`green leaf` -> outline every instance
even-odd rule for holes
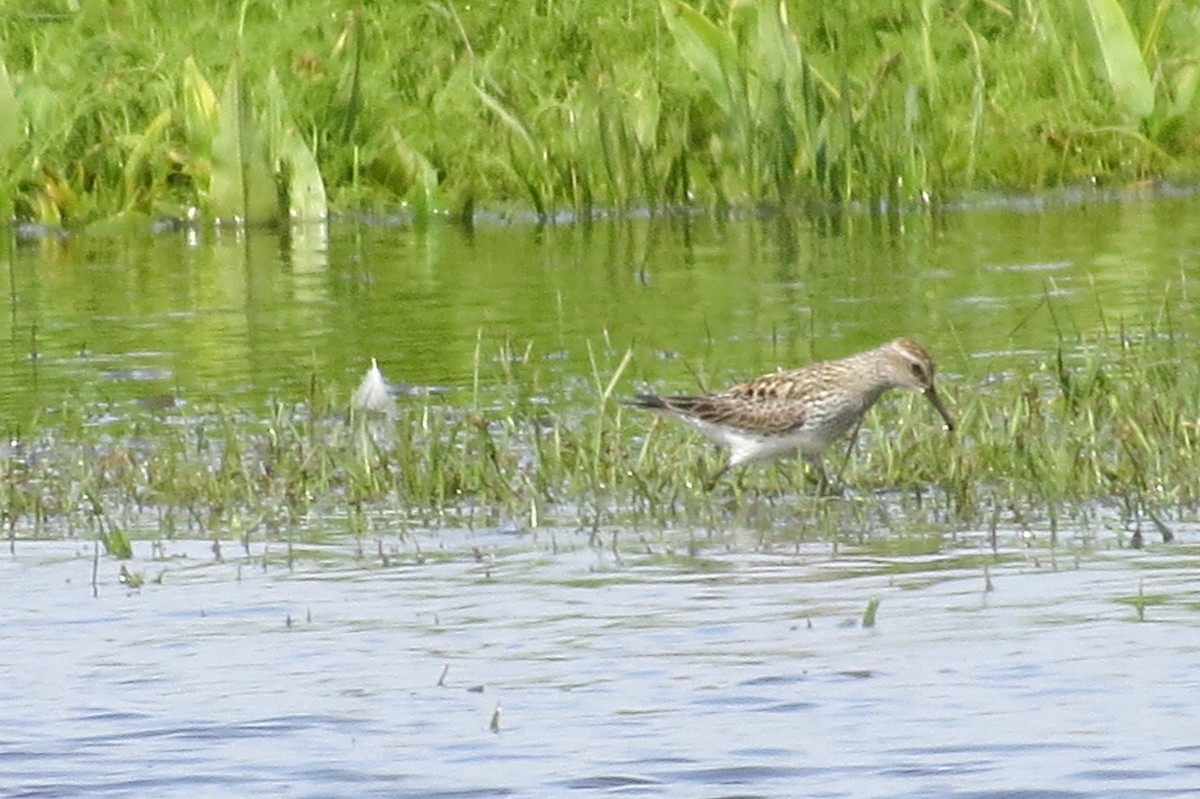
[[[764,74],[772,83],[783,84],[799,78],[802,65],[802,55],[800,47],[794,35],[788,27],[784,12],[784,5],[764,0],[756,8],[758,40],[761,68]]]
[[[209,210],[217,220],[232,221],[237,220],[250,225],[266,224],[279,220],[279,206],[273,170],[263,136],[254,120],[243,80],[235,63],[231,68],[221,100],[213,146],[213,166],[209,192]]]
[[[338,101],[343,110],[342,129],[342,140],[348,142],[353,139],[364,105],[362,85],[363,77],[364,47],[361,11],[356,11],[346,15],[343,29],[335,48],[335,52],[346,51],[348,56],[338,82]]]
[[[427,228],[433,216],[440,208],[437,171],[426,157],[420,152],[410,147],[399,132],[393,130],[393,140],[396,152],[410,185],[405,197],[412,211],[414,226],[421,230]]]
[[[108,555],[118,559],[126,560],[132,558],[133,554],[131,542],[121,529],[115,525],[111,525],[107,532],[101,533],[100,539]]]
[[[215,133],[219,109],[219,103],[211,86],[192,57],[188,56],[184,59],[182,82],[183,104],[183,121],[189,145],[192,150],[204,158],[211,157],[212,144]]]
[[[534,136],[530,128],[516,112],[508,107],[499,99],[487,91],[481,86],[476,85],[475,90],[481,101],[509,128],[516,133],[535,155],[542,151],[535,142]]]
[[[141,190],[146,180],[144,176],[154,171],[156,165],[155,161],[156,149],[161,142],[164,132],[172,121],[171,109],[165,109],[156,116],[138,138],[132,150],[126,159],[123,171],[124,193],[124,210],[132,210],[142,199]]]
[[[1119,108],[1123,114],[1139,120],[1146,119],[1154,109],[1154,88],[1139,46],[1127,19],[1117,0],[1087,0],[1086,7],[1092,32],[1098,47],[1103,71]]]
[[[879,598],[872,597],[868,602],[861,621],[862,628],[871,628],[875,626],[878,608],[880,603]]]
[[[660,0],[663,15],[683,58],[693,70],[717,103],[726,113],[732,115],[736,112],[735,103],[734,78],[737,66],[737,46],[731,34],[724,30],[680,0]]]
[[[267,83],[268,112],[266,116],[267,134],[273,161],[277,164],[286,192],[289,218],[294,221],[324,221],[328,215],[328,204],[325,184],[313,152],[296,129],[290,113],[282,85],[276,72],[272,68]]]
[[[0,60],[0,225],[6,224],[13,217],[13,199],[16,183],[12,176],[12,171],[9,161],[20,143],[20,111],[15,93],[4,62]]]
[[[661,116],[662,102],[657,83],[652,80],[647,80],[633,97],[637,101],[632,104],[632,127],[639,146],[643,151],[650,152],[656,147]]]
[[[311,150],[295,130],[290,128],[285,133],[280,159],[286,167],[288,207],[290,219],[297,221],[324,221],[328,216],[328,204],[325,186],[317,161]]]
[[[1200,70],[1195,63],[1183,65],[1174,76],[1174,95],[1170,109],[1170,117],[1176,117],[1185,115],[1191,111],[1197,92],[1197,88],[1200,83]]]
[[[0,60],[0,160],[6,159],[16,148],[20,142],[20,111],[15,92],[4,62]]]

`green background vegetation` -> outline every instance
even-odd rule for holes
[[[190,4],[42,0],[0,8],[0,217],[69,226],[103,219],[207,216],[265,222],[284,212],[300,218],[405,205],[418,225],[440,214],[469,219],[477,209],[587,212],[682,206],[745,207],[767,204],[901,205],[943,199],[968,189],[1031,189],[1085,180],[1189,179],[1196,174],[1199,126],[1196,113],[1200,9],[1186,2],[1010,0],[680,3],[502,2],[345,3],[268,0]]]

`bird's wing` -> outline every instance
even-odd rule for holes
[[[793,370],[772,372],[732,386],[724,390],[719,394],[744,399],[761,401],[768,400],[793,400],[806,394],[808,385],[811,381],[805,380],[806,370]]]
[[[749,401],[749,397],[728,392],[704,396],[675,396],[662,398],[664,407],[682,416],[689,417],[709,424],[722,425],[758,435],[775,435],[789,432],[803,425],[805,420],[805,409],[795,401],[768,397]]]

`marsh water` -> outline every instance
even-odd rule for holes
[[[1033,531],[1009,531],[995,553],[984,531],[964,530],[920,548],[836,541],[766,544],[750,531],[674,530],[691,557],[606,546],[581,529],[490,527],[413,529],[400,523],[372,551],[353,538],[309,536],[302,544],[256,539],[243,550],[137,530],[132,567],[148,576],[140,590],[121,582],[121,565],[83,537],[15,535],[0,562],[0,796],[199,796],[1170,797],[1200,794],[1200,524],[1175,520],[1175,541],[1133,550],[1119,530],[1060,531],[1052,546]],[[593,361],[607,353],[633,352],[619,390],[689,388],[855,351],[903,333],[933,348],[948,397],[1053,359],[1058,345],[1088,334],[1165,328],[1194,341],[1200,331],[1192,284],[1200,264],[1200,200],[1181,196],[993,200],[942,214],[812,220],[782,214],[720,221],[683,216],[540,226],[494,219],[470,232],[446,226],[422,233],[388,220],[344,221],[283,236],[184,229],[141,235],[20,236],[4,256],[0,417],[11,440],[73,403],[102,408],[97,418],[212,404],[265,416],[272,398],[302,398],[314,374],[351,390],[373,357],[392,381],[453,404],[490,391],[490,380],[513,357],[538,364],[537,390],[583,406],[595,401]],[[879,601],[874,625],[863,625],[864,609]]]

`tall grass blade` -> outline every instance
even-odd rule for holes
[[[538,217],[544,217],[548,211],[547,192],[541,173],[546,161],[546,149],[538,143],[531,127],[512,109],[507,106],[499,99],[479,85],[475,85],[474,89],[479,99],[509,128],[517,135],[509,138],[509,156],[515,172],[527,189]],[[514,137],[525,143],[533,160],[532,164],[524,165],[513,142]]]
[[[184,61],[182,83],[184,114],[184,123],[189,145],[194,152],[205,158],[211,157],[213,140],[216,128],[219,109],[219,104],[216,94],[192,57],[188,56]]]
[[[604,387],[601,396],[601,406],[605,405],[611,397],[616,386],[632,359],[633,355],[633,349],[631,347],[627,349],[617,367]]]
[[[363,62],[363,36],[361,20],[362,11],[356,11],[346,15],[345,25],[334,48],[335,53],[349,51],[349,57],[339,81],[338,90],[344,112],[342,120],[342,140],[348,142],[353,139],[364,105],[362,84]]]
[[[424,154],[409,146],[398,131],[393,131],[393,140],[397,156],[404,170],[409,186],[405,196],[413,215],[414,226],[419,229],[427,228],[434,215],[440,208],[440,198],[438,192],[438,177],[436,169]]]
[[[723,111],[733,116],[736,110],[736,94],[732,78],[736,74],[737,58],[737,46],[731,34],[723,30],[707,18],[680,0],[662,0],[661,7],[664,18],[682,56]]]
[[[762,59],[761,69],[771,82],[780,83],[798,77],[802,61],[802,54],[798,41],[789,28],[784,5],[765,0],[758,5],[757,21],[758,43]]]
[[[504,103],[480,86],[476,85],[475,89],[478,96],[485,106],[495,114],[502,122],[522,139],[533,153],[537,153],[539,149],[535,141],[534,136],[528,124],[521,119],[516,112],[507,107]]]
[[[1099,49],[1101,64],[1117,105],[1123,114],[1138,120],[1147,118],[1154,109],[1154,92],[1153,85],[1139,46],[1127,19],[1117,0],[1087,0],[1085,4],[1092,33]]]
[[[273,171],[263,136],[254,120],[243,78],[235,62],[230,71],[222,97],[213,144],[213,167],[209,190],[209,211],[217,219],[227,221],[239,220],[248,225],[270,224],[278,220],[279,208]]]
[[[20,142],[20,116],[18,103],[12,83],[4,62],[0,59],[0,161],[7,159],[15,150]]]
[[[4,62],[0,59],[0,225],[6,224],[12,219],[14,210],[14,200],[13,196],[16,185],[11,176],[12,170],[11,161],[20,141],[20,120],[18,102]]]
[[[864,628],[873,628],[876,623],[878,609],[881,601],[876,597],[870,598],[862,616],[861,625]]]
[[[154,192],[154,185],[145,186],[147,175],[152,182],[152,175],[157,165],[156,160],[157,150],[165,131],[171,123],[173,116],[171,110],[167,109],[158,114],[137,140],[126,161],[123,172],[124,188],[124,204],[126,212],[143,203],[142,192]]]
[[[799,42],[789,27],[784,4],[761,0],[757,9],[757,56],[755,60],[764,79],[760,90],[758,122],[769,126],[774,135],[767,138],[776,188],[780,198],[790,197],[797,164],[810,164],[812,160],[812,131],[808,125],[805,66]]]
[[[287,195],[287,209],[290,220],[304,222],[322,222],[328,217],[328,205],[325,184],[314,154],[296,129],[277,73],[273,69],[268,77],[267,90],[268,99],[267,130],[270,147]]]
[[[1190,112],[1194,104],[1200,82],[1200,67],[1195,62],[1181,67],[1175,75],[1173,96],[1170,108],[1170,116],[1175,117],[1184,116]]]
[[[289,127],[285,133],[279,158],[286,171],[287,183],[288,213],[292,221],[315,222],[324,221],[329,216],[326,188],[315,156],[296,130]]]

